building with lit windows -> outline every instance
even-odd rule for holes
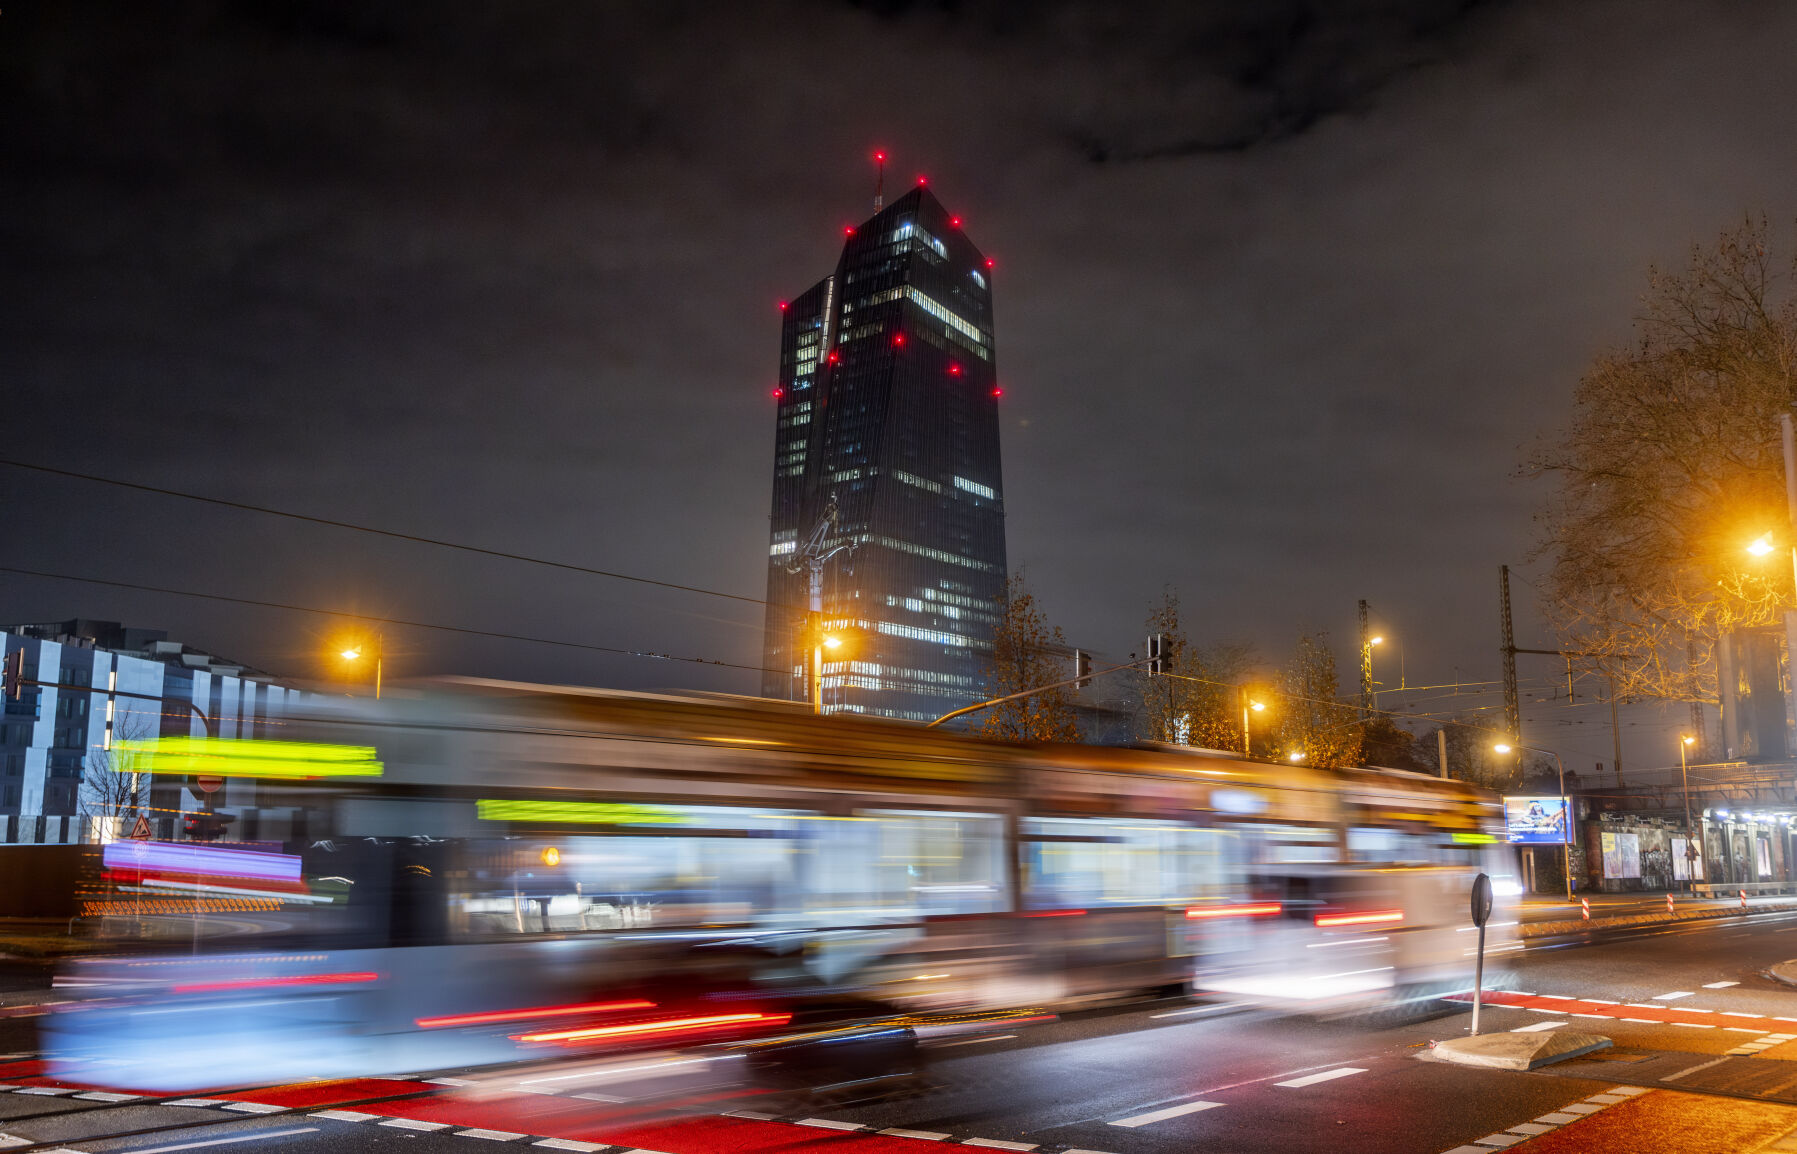
[[[803,700],[810,650],[805,619],[811,603],[807,557],[834,553],[822,566],[820,605],[824,627],[847,638],[842,649],[826,651],[821,682],[824,710],[925,721],[979,699],[1007,574],[990,263],[967,237],[955,218],[921,183],[848,234],[834,273],[783,306],[773,484],[763,694]]]
[[[18,697],[0,702],[0,843],[103,841],[117,835],[118,794],[104,783],[129,763],[114,752],[114,743],[175,736],[275,737],[285,715],[307,698],[301,691],[276,684],[271,676],[168,639],[163,631],[128,628],[116,622],[80,620],[0,626],[0,659],[21,651],[24,684]],[[158,840],[178,838],[184,814],[202,807],[202,790],[190,781],[148,775],[140,806]],[[239,838],[265,836],[277,826],[255,817],[255,781],[234,779],[218,785],[208,801],[245,818],[231,833]]]

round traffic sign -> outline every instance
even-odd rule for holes
[[[1475,926],[1484,926],[1491,914],[1493,903],[1493,892],[1489,875],[1479,873],[1474,880],[1471,893],[1471,916]]]
[[[195,777],[195,785],[201,792],[209,794],[216,792],[223,786],[225,778],[218,776],[200,775]]]

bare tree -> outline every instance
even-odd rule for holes
[[[1325,633],[1301,636],[1283,673],[1277,706],[1277,751],[1282,758],[1295,756],[1305,764],[1324,769],[1360,765],[1361,735],[1357,709],[1340,701],[1334,655]]]
[[[1000,697],[1069,679],[1067,648],[1061,628],[1049,626],[1027,587],[1022,572],[1008,578],[1000,619],[994,630],[994,646],[986,684],[988,697]],[[1007,741],[1077,741],[1079,737],[1075,713],[1066,689],[1055,689],[998,705],[982,712],[980,730],[984,736]]]
[[[1558,483],[1538,519],[1542,533],[1536,555],[1552,558],[1552,568],[1541,590],[1542,605],[1566,649],[1594,655],[1620,693],[1710,703],[1717,699],[1715,641],[1732,630],[1773,624],[1793,599],[1791,566],[1776,561],[1789,553],[1777,420],[1797,395],[1797,305],[1775,267],[1768,224],[1751,221],[1722,235],[1712,248],[1695,247],[1683,272],[1651,271],[1634,347],[1601,355],[1577,385],[1574,420],[1559,443],[1533,453],[1528,469]],[[1756,564],[1743,547],[1771,529],[1784,549]]]
[[[78,795],[78,812],[107,828],[110,835],[129,832],[123,827],[144,811],[149,796],[150,776],[144,763],[142,743],[153,731],[153,725],[135,713],[121,710],[114,719],[111,748],[94,751],[87,755]]]
[[[1248,673],[1253,653],[1251,646],[1226,642],[1199,647],[1190,642],[1182,627],[1178,593],[1169,587],[1145,620],[1148,632],[1165,636],[1169,677],[1147,677],[1142,680],[1142,708],[1139,731],[1150,740],[1234,751],[1241,747],[1239,685]]]

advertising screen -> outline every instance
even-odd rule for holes
[[[1566,841],[1567,819],[1567,799],[1556,796],[1531,796],[1515,797],[1505,796],[1504,803],[1507,840],[1511,843],[1526,844],[1562,844]]]

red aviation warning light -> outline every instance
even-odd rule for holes
[[[991,395],[995,398],[1003,397],[1003,391],[1001,387],[994,386]]]
[[[962,370],[960,365],[957,363],[951,363],[948,370],[950,375],[960,375]]]
[[[874,152],[874,159],[878,162],[883,163],[886,159],[886,153],[882,150]]]
[[[839,359],[839,355],[836,351],[832,351],[827,358],[828,363],[833,364],[837,363]]]
[[[845,231],[845,236],[854,236],[856,232],[855,226],[845,226],[844,233]]]
[[[962,227],[962,218],[958,216],[951,216],[950,223],[951,227],[958,228]]]
[[[772,389],[772,396],[776,399],[782,398],[784,394],[783,388],[777,387]]]
[[[905,343],[905,337],[903,333],[899,333],[894,336],[893,341],[894,346],[899,347],[903,347]]]
[[[990,269],[994,268],[995,264],[994,260],[988,257],[985,261],[986,268]]]
[[[788,302],[784,301],[780,301],[778,306],[781,311],[786,311],[788,308]]]

